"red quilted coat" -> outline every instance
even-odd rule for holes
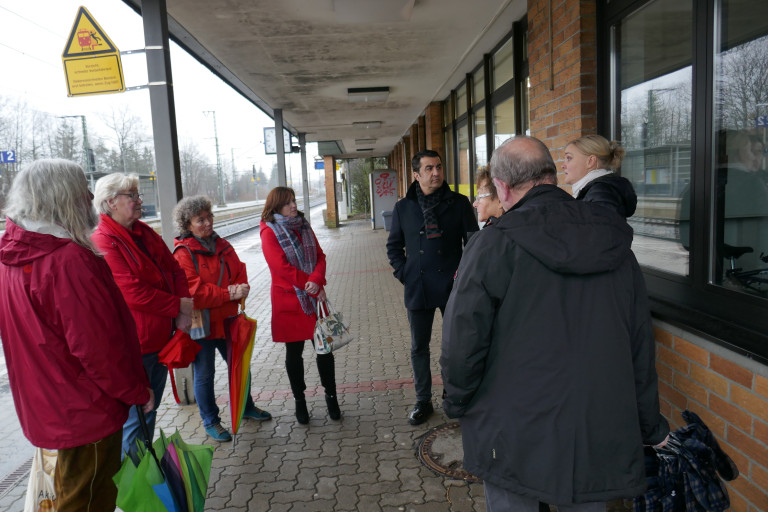
[[[229,285],[248,283],[246,266],[238,257],[231,245],[224,238],[216,238],[215,252],[208,251],[192,234],[184,237],[176,237],[175,242],[174,256],[186,274],[196,309],[209,309],[210,315],[210,334],[207,339],[225,339],[224,320],[229,317],[237,314],[239,301],[230,300],[228,290]],[[194,253],[198,263],[199,273],[196,269],[189,250],[178,247],[185,244]],[[221,283],[217,287],[217,283],[220,275],[222,276]]]
[[[317,250],[317,262],[314,271],[310,274],[303,272],[290,264],[273,231],[265,222],[260,223],[260,232],[262,243],[262,250],[271,272],[272,280],[271,292],[272,312],[271,327],[274,342],[291,342],[312,339],[316,322],[316,314],[308,315],[303,311],[293,286],[303,289],[308,280],[317,283],[322,288],[326,283],[325,275],[326,271],[326,258],[315,237],[315,243]]]
[[[92,236],[93,242],[103,254],[112,271],[115,280],[121,290],[135,320],[141,346],[142,354],[156,353],[163,348],[171,337],[174,327],[174,320],[180,310],[180,297],[190,297],[186,276],[158,234],[146,224],[137,220],[130,231],[106,215],[101,215],[100,223]],[[145,246],[146,252],[138,247],[136,239]]]
[[[92,252],[68,239],[26,230],[7,219],[5,232],[0,241],[0,332],[14,404],[24,434],[34,446],[50,449],[66,449],[94,442],[117,432],[126,421],[130,404],[144,404],[149,400],[148,381],[142,365],[134,321],[105,261]]]

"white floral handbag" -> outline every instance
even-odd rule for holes
[[[348,327],[344,324],[342,314],[336,311],[327,299],[324,301],[317,300],[317,321],[314,334],[314,346],[317,354],[328,354],[334,352],[352,341],[354,337],[349,331]]]

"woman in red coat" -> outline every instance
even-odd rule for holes
[[[77,164],[64,160],[38,160],[26,167],[15,177],[8,195],[6,229],[0,241],[0,332],[12,395],[22,430],[33,446],[59,450],[54,479],[58,510],[115,510],[117,490],[112,478],[120,466],[122,428],[132,404],[141,404],[145,413],[151,412],[154,400],[142,365],[134,321],[107,264],[94,247],[89,237],[98,220],[93,210],[84,172]]]
[[[151,227],[139,220],[142,214],[142,196],[138,192],[139,176],[114,173],[99,179],[96,184],[94,194],[94,203],[100,214],[99,224],[92,237],[93,243],[104,256],[135,320],[142,356],[143,364],[155,395],[155,410],[160,404],[167,379],[168,370],[159,360],[159,353],[172,337],[174,329],[189,330],[193,303],[188,288],[186,277],[162,239]],[[133,407],[123,429],[123,452],[131,454],[135,459],[137,438],[144,439],[136,411]],[[151,437],[155,428],[156,410],[145,416]]]
[[[274,341],[286,343],[286,368],[296,405],[296,416],[299,423],[306,424],[310,421],[304,394],[305,389],[303,355],[305,340],[313,338],[316,321],[316,300],[325,300],[326,296],[324,292],[326,264],[325,256],[311,227],[297,207],[293,189],[286,187],[276,187],[269,192],[262,214],[260,229],[263,253],[270,269],[272,277],[271,297],[272,305],[272,333]],[[330,418],[337,421],[341,415],[336,394],[335,370],[333,353],[315,357],[322,385],[325,389],[325,396]]]
[[[204,427],[209,436],[218,441],[231,441],[231,435],[222,425],[214,395],[215,352],[219,352],[223,359],[227,361],[227,349],[224,326],[224,319],[238,314],[238,303],[247,297],[250,289],[245,265],[238,257],[231,245],[213,230],[213,219],[211,200],[204,196],[193,196],[182,199],[174,209],[174,219],[180,234],[175,240],[174,256],[185,272],[194,301],[195,308],[208,310],[210,331],[207,337],[195,340],[203,347],[195,357],[194,392]],[[243,417],[260,421],[271,419],[271,414],[256,407],[249,391]]]

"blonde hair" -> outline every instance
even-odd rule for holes
[[[138,176],[134,174],[113,173],[99,179],[96,183],[94,190],[94,204],[99,213],[111,216],[111,210],[108,203],[109,200],[115,198],[120,192],[138,188],[139,180]]]
[[[615,141],[609,141],[605,138],[599,135],[587,135],[571,141],[566,145],[573,145],[583,154],[588,156],[593,155],[598,159],[601,168],[615,170],[619,168],[626,152],[619,142]]]
[[[90,237],[98,222],[98,218],[92,206],[85,174],[82,168],[72,161],[61,159],[41,159],[34,162],[22,170],[16,177],[11,186],[5,211],[6,216],[18,223],[26,220],[51,223],[59,226],[68,232],[74,242],[98,254],[92,244]]]

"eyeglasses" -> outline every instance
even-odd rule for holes
[[[141,194],[137,192],[133,192],[131,193],[119,193],[115,195],[120,196],[124,196],[129,197],[132,201],[136,202],[139,200],[143,200],[144,194]]]
[[[485,193],[481,194],[477,194],[479,195],[475,196],[475,200],[479,200],[483,198],[488,197],[492,195],[491,193]]]

